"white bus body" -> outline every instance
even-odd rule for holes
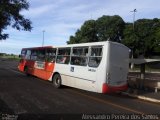
[[[90,67],[88,64],[85,66],[74,65],[70,63],[68,64],[63,64],[55,63],[55,66],[53,72],[53,76],[58,73],[61,77],[61,84],[64,85],[73,87],[85,90],[90,91],[101,93],[107,93],[114,92],[118,90],[126,90],[127,88],[127,77],[129,66],[129,48],[128,48],[122,44],[109,41],[108,41],[103,42],[86,43],[80,44],[73,44],[65,46],[59,47],[55,47],[59,49],[64,48],[71,48],[71,53],[70,60],[73,53],[73,48],[76,47],[88,47],[89,51],[87,55],[89,61],[89,56],[91,56],[91,48],[94,47],[102,47],[102,53],[101,60],[98,66],[96,67]],[[50,77],[51,81],[53,77]]]

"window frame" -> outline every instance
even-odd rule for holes
[[[96,46],[90,46],[90,54],[88,58],[88,66],[94,68],[98,68],[102,60],[103,54],[103,46],[98,46],[100,45]],[[96,56],[92,56],[92,48],[100,48],[101,50],[101,56],[97,56],[96,54]],[[93,64],[91,64],[91,59],[92,59],[95,58],[95,63]],[[97,62],[97,58],[100,58],[99,62]]]
[[[25,59],[27,60],[31,60],[32,49],[31,51],[31,49],[27,49],[26,52]],[[28,52],[28,51],[30,51],[29,55]]]
[[[84,66],[84,67],[88,65],[88,60],[89,50],[89,46],[79,46],[75,47],[72,47],[71,60],[70,64],[72,65],[83,66]],[[81,50],[85,52],[83,53],[84,52],[80,52],[80,54],[74,54],[74,50],[78,49],[76,50],[81,49],[87,49],[87,54],[85,50]],[[83,55],[84,54],[86,55]],[[83,62],[84,61],[86,62]]]
[[[45,62],[51,62],[55,63],[57,54],[57,48],[48,48],[46,49],[45,58]],[[54,53],[56,54],[52,55],[47,55],[48,51],[49,50],[54,50],[55,52]],[[52,58],[49,57],[52,56]],[[51,53],[51,52],[50,51],[50,53]]]
[[[70,63],[71,47],[63,47],[63,48],[57,48],[56,61],[57,64],[69,64]],[[63,51],[64,53],[63,54],[59,54],[59,52],[60,50],[65,50]],[[65,54],[66,53],[66,50],[69,50],[69,51],[67,51],[67,54]],[[65,49],[66,49],[66,50]]]

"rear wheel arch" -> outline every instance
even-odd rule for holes
[[[24,66],[24,72],[28,77],[29,75],[28,70],[28,66]]]

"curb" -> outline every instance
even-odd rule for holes
[[[136,98],[141,99],[147,101],[156,103],[160,103],[160,100],[156,99],[143,96],[131,94],[126,92],[121,92],[121,94],[125,95]]]

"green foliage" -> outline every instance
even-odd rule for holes
[[[123,31],[124,38],[123,38],[121,42],[127,46],[133,51],[135,57],[137,55],[139,51],[137,51],[137,47],[138,48],[140,44],[139,43],[139,39],[136,35],[134,30],[133,29],[133,24],[129,23],[126,23],[125,28]]]
[[[70,36],[70,41],[67,41],[68,44],[81,43],[91,42],[95,42],[98,41],[97,32],[97,28],[96,21],[94,20],[89,20],[85,22],[84,25],[83,24],[80,30],[78,29],[76,33],[75,32],[75,36]]]
[[[12,60],[20,60],[20,57],[17,55],[12,54],[0,53],[0,58],[2,58]]]
[[[129,23],[128,22],[125,26],[124,33],[124,39],[122,41],[124,44],[132,49],[134,54],[134,57],[136,57],[140,55],[142,55],[146,57],[148,57],[152,55],[156,52],[160,52],[160,20],[155,18],[156,19],[150,20],[152,19],[140,19],[135,22],[135,28],[133,31],[133,24]]]
[[[97,26],[98,32],[97,31],[98,37],[98,41],[105,41],[109,39],[112,41],[118,41],[119,43],[120,37],[124,36],[121,34],[123,33],[123,29],[125,24],[123,20],[120,16],[116,15],[114,16],[103,16],[96,21],[97,22]]]
[[[3,33],[3,30],[8,28],[7,27],[7,26],[11,26],[15,29],[20,30],[30,31],[32,29],[31,25],[31,21],[29,19],[25,19],[23,15],[20,14],[20,11],[24,10],[28,10],[29,6],[29,3],[25,0],[0,0],[0,40],[2,40],[8,38],[9,35],[5,33]]]
[[[133,28],[133,23],[125,23],[121,17],[117,15],[111,16],[105,16],[105,15],[95,20],[89,20],[85,22],[84,23],[81,27],[82,28],[78,29],[74,36],[70,36],[70,40],[66,42],[69,44],[80,43],[93,42],[104,41],[109,40],[123,43],[127,46],[133,51],[133,55],[134,57],[138,57],[139,55],[143,55],[144,57],[148,57],[154,54],[159,55],[160,51],[160,19],[155,18],[153,19],[140,19],[136,21],[135,20],[134,26]]]
[[[109,39],[112,41],[116,41],[119,42],[121,37],[123,36],[123,29],[125,24],[123,20],[120,16],[116,15],[114,16],[101,16],[103,17],[96,19],[98,20],[89,20],[84,23],[81,27],[81,28],[76,31],[75,36],[70,36],[70,40],[66,42],[69,44],[79,43],[96,42],[101,41],[105,41]]]

